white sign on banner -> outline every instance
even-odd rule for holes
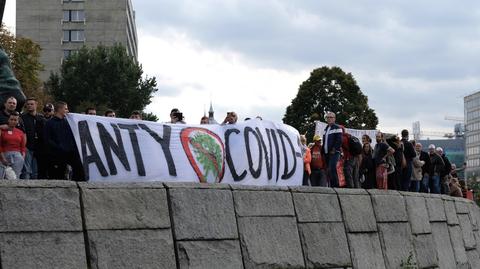
[[[353,136],[358,137],[359,141],[363,141],[361,139],[364,134],[368,135],[372,140],[371,146],[374,147],[376,143],[376,135],[378,131],[376,130],[365,130],[353,129],[345,128],[346,132]],[[324,135],[324,131],[327,126],[327,124],[323,122],[317,121],[315,121],[315,134],[318,135],[322,136]]]
[[[163,124],[153,122],[68,113],[67,119],[74,135],[88,181],[178,181],[220,183],[231,183],[251,185],[302,185],[303,164],[298,131],[292,127],[284,124],[257,119],[230,125],[205,125]]]

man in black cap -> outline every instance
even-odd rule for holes
[[[46,120],[48,120],[52,118],[54,114],[54,109],[53,104],[49,103],[48,103],[44,105],[43,110],[43,115]]]

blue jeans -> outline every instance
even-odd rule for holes
[[[20,152],[14,151],[9,151],[4,153],[4,157],[15,172],[17,179],[19,178],[24,164],[24,160],[22,155]]]
[[[24,165],[21,176],[19,177],[22,179],[37,179],[37,172],[38,170],[37,165],[37,161],[32,150],[27,149],[25,157]]]
[[[429,193],[429,186],[430,176],[428,174],[424,174],[426,175],[423,175],[423,177],[421,181],[420,192],[425,193]]]
[[[336,167],[340,157],[340,152],[335,152],[335,154],[327,154],[328,168],[330,176],[330,187],[339,187],[339,183],[337,171],[337,167]]]
[[[421,181],[413,180],[412,180],[410,184],[410,191],[413,192],[419,192],[420,190]]]
[[[440,177],[439,175],[435,175],[431,177],[430,182],[430,193],[440,194]]]

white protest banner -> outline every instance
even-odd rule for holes
[[[291,126],[257,119],[230,125],[205,125],[163,124],[154,122],[104,117],[69,113],[67,119],[74,135],[88,181],[165,181],[214,182],[256,185],[302,185],[303,164],[298,131]]]
[[[346,128],[346,132],[353,136],[358,137],[359,141],[363,141],[361,139],[364,134],[368,135],[372,140],[372,144],[371,142],[372,147],[374,147],[376,143],[376,135],[378,131],[376,130],[366,130],[352,129]],[[326,123],[318,121],[315,121],[315,134],[318,135],[322,136],[324,135],[324,131],[327,125]]]

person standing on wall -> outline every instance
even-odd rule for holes
[[[423,172],[422,168],[425,164],[425,161],[420,160],[421,156],[421,151],[417,151],[417,147],[415,142],[411,144],[415,144],[415,150],[416,156],[413,160],[413,166],[412,179],[410,189],[410,191],[415,192],[419,192],[420,190],[421,183],[423,179]]]
[[[405,129],[400,132],[402,137],[401,141],[403,145],[403,158],[401,166],[402,170],[401,191],[409,191],[410,189],[412,173],[413,173],[413,159],[417,156],[413,145],[409,140],[409,131]]]
[[[17,102],[16,98],[12,96],[12,97],[7,98],[4,104],[4,108],[0,113],[0,129],[5,130],[9,128],[8,125],[9,119],[11,114],[16,111],[17,107]],[[18,121],[16,128],[20,129],[20,130],[24,131],[23,119],[19,118]]]
[[[375,163],[376,171],[376,184],[378,189],[388,189],[387,178],[387,171],[390,165],[387,161],[387,157],[394,154],[395,150],[391,147],[385,142],[384,135],[382,132],[378,131],[376,135],[376,144],[373,153],[373,158]]]
[[[327,122],[327,126],[324,131],[323,140],[323,151],[326,157],[326,161],[330,180],[330,187],[339,187],[339,183],[337,171],[337,164],[339,160],[341,151],[342,139],[342,129],[335,123],[336,117],[335,113],[331,112],[327,112],[325,118]]]
[[[371,146],[371,139],[367,134],[362,137],[363,146],[360,169],[360,173],[364,179],[362,188],[369,189],[376,188],[375,168],[375,163],[373,157],[373,150]]]
[[[71,178],[75,181],[84,181],[85,177],[83,168],[72,131],[66,118],[67,113],[69,112],[67,103],[63,102],[57,102],[54,106],[54,116],[46,122],[44,131],[45,141],[48,147],[51,160],[51,166],[49,170],[49,179],[66,179],[66,172],[67,164],[71,166],[73,174]]]
[[[439,154],[435,151],[435,145],[431,144],[428,148],[429,150],[430,164],[431,164],[429,169],[430,181],[430,193],[440,194],[441,192],[440,181],[440,177],[444,170],[445,166],[443,160]]]
[[[323,152],[322,154],[322,141],[320,135],[315,135],[313,138],[314,145],[311,148],[311,161],[310,165],[311,169],[311,174],[310,178],[311,186],[316,186],[327,187],[328,185],[325,171],[326,165]]]
[[[311,160],[311,154],[310,150],[307,146],[306,143],[306,139],[305,135],[300,135],[300,139],[302,152],[304,163],[304,170],[302,186],[308,186],[309,184],[309,180],[311,172],[310,164]],[[208,124],[208,121],[207,123],[204,124]]]
[[[422,179],[420,185],[420,192],[427,193],[429,192],[430,176],[430,166],[431,166],[430,162],[430,158],[428,153],[422,150],[424,146],[420,143],[416,143],[415,148],[416,151],[419,156],[419,160],[424,162],[424,164],[422,167]]]
[[[7,128],[1,130],[0,141],[0,160],[3,165],[7,166],[11,166],[15,173],[17,178],[19,178],[24,164],[24,160],[26,151],[26,145],[27,139],[25,133],[17,127],[19,121],[20,115],[17,111],[11,111],[8,121]]]
[[[448,158],[441,147],[437,147],[436,150],[437,154],[441,157],[444,163],[444,168],[441,174],[440,175],[441,193],[444,194],[449,194],[449,184],[450,174],[452,170],[452,165]]]
[[[41,178],[45,179],[44,167],[39,169],[39,164],[43,166],[43,162],[36,162],[40,158],[46,158],[43,153],[44,143],[43,130],[45,123],[45,118],[41,114],[37,113],[37,102],[35,98],[28,98],[25,105],[26,111],[21,116],[24,123],[25,131],[27,139],[27,148],[24,165],[21,176],[22,179],[37,179],[38,177],[39,171],[41,171]]]

